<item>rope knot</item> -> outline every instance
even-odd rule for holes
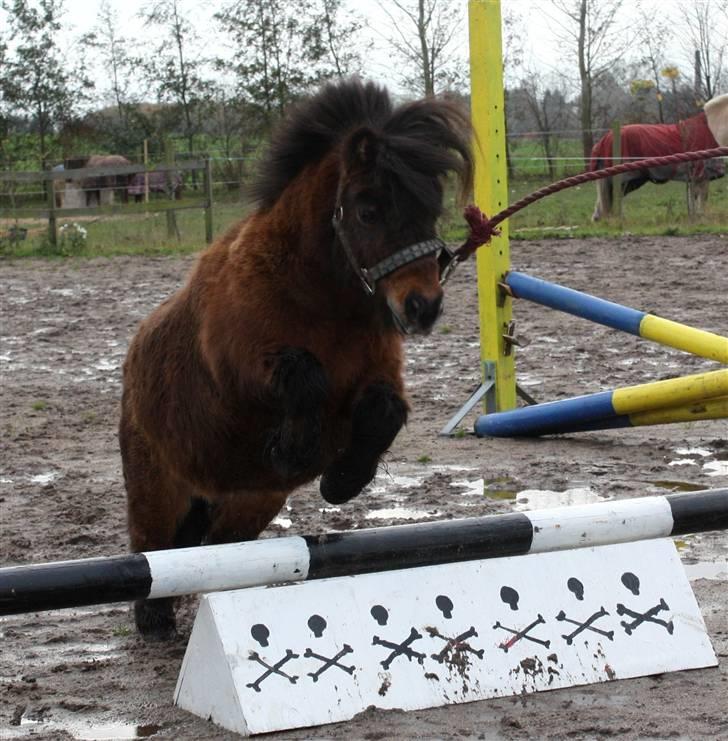
[[[464,211],[464,217],[469,227],[469,234],[466,240],[457,251],[460,262],[468,257],[479,247],[490,242],[493,236],[499,236],[501,232],[499,228],[489,220],[483,212],[474,204],[469,204]]]

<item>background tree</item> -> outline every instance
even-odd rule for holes
[[[321,36],[321,44],[325,45],[328,52],[322,55],[337,77],[342,78],[361,71],[362,65],[361,55],[352,41],[358,37],[363,27],[363,23],[357,14],[349,11],[346,18],[342,12],[342,0],[318,0],[319,15],[323,22],[318,32]]]
[[[392,33],[384,38],[390,47],[403,63],[400,79],[407,90],[417,95],[431,95],[446,89],[463,89],[467,80],[467,67],[458,36],[464,25],[463,4],[439,0],[378,0],[379,6],[390,21]]]
[[[684,48],[688,56],[694,55],[694,92],[698,106],[722,92],[725,81],[725,71],[726,53],[728,49],[728,25],[726,21],[727,4],[725,0],[700,0],[702,2],[686,3],[680,7],[681,20],[686,29]]]
[[[2,35],[0,35],[0,169],[4,169],[4,163],[6,159],[6,145],[10,132],[10,118],[11,114],[10,99],[12,92],[12,80],[9,69],[8,51],[7,44]]]
[[[100,92],[105,102],[110,101],[115,106],[119,124],[127,125],[132,101],[131,91],[134,61],[130,52],[133,47],[132,42],[119,33],[120,24],[117,12],[108,0],[101,0],[97,14],[96,25],[84,39],[85,45],[94,51],[107,73],[107,87]]]
[[[640,2],[635,9],[637,16],[635,27],[637,46],[643,53],[638,63],[645,73],[645,78],[650,80],[653,84],[654,99],[657,111],[657,120],[660,124],[665,122],[664,97],[663,82],[664,78],[661,72],[667,65],[665,52],[674,36],[673,31],[674,25],[664,18],[654,6],[648,6]]]
[[[6,93],[10,102],[16,110],[28,116],[38,135],[38,157],[42,169],[46,167],[49,156],[49,136],[57,126],[70,119],[83,101],[87,99],[92,85],[81,65],[72,66],[62,52],[58,44],[62,27],[63,2],[59,0],[4,0],[2,6],[8,16],[12,52],[7,61],[7,73],[12,83]]]
[[[524,52],[522,35],[518,32],[523,23],[523,18],[512,8],[503,8],[502,21],[502,42],[504,93],[505,122],[506,130],[505,142],[508,179],[513,179],[515,173],[513,163],[513,155],[514,143],[511,136],[510,125],[511,116],[509,115],[510,93],[523,62]]]
[[[140,16],[147,25],[160,31],[160,39],[152,54],[144,57],[140,62],[144,69],[150,87],[154,92],[159,103],[173,103],[178,109],[189,152],[195,152],[195,137],[200,131],[204,111],[209,101],[210,85],[205,76],[206,59],[197,50],[205,48],[194,27],[188,18],[181,0],[153,0],[140,11]]]
[[[236,0],[227,4],[214,17],[229,40],[229,59],[218,59],[218,68],[225,68],[232,74],[238,98],[256,111],[260,129],[267,130],[290,103],[325,79],[349,74],[358,68],[359,61],[352,40],[362,25],[354,19],[345,24],[340,20],[341,0],[302,0],[294,5],[282,0]]]
[[[557,12],[555,19],[557,40],[567,51],[568,58],[574,62],[579,74],[579,101],[582,147],[584,158],[587,163],[594,141],[593,129],[595,121],[594,92],[608,73],[613,73],[618,62],[622,60],[630,44],[626,31],[618,20],[623,0],[551,0]]]
[[[676,122],[680,119],[680,113],[678,104],[677,85],[677,81],[680,76],[680,72],[678,67],[673,65],[667,65],[660,70],[660,76],[666,79],[670,85],[672,96],[672,109],[673,121]]]
[[[144,137],[140,116],[137,108],[138,66],[134,56],[135,44],[120,33],[121,24],[116,10],[108,0],[101,0],[96,18],[96,24],[90,32],[83,37],[83,45],[93,56],[97,64],[105,70],[104,87],[98,91],[98,100],[102,105],[101,109],[88,113],[86,120],[98,133],[103,146],[113,152],[130,153]]]
[[[547,84],[537,72],[531,70],[522,81],[520,89],[523,100],[529,113],[533,128],[537,132],[546,162],[548,173],[550,180],[555,180],[557,176],[555,164],[559,153],[559,140],[556,132],[566,126],[568,117],[568,104],[564,93],[554,84]]]

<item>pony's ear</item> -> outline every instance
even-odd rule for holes
[[[368,127],[361,127],[352,133],[345,144],[344,155],[348,169],[372,166],[375,164],[380,148],[380,141],[378,135]]]

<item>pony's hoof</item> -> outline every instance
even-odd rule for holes
[[[176,636],[176,623],[172,598],[162,598],[154,600],[139,600],[134,603],[134,613],[136,626],[143,639],[152,642],[173,640]]]

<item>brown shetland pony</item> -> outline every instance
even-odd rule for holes
[[[321,475],[320,492],[329,503],[342,503],[356,496],[374,478],[379,460],[406,420],[408,409],[403,386],[403,334],[429,331],[440,312],[442,296],[436,255],[431,252],[396,268],[364,290],[361,271],[410,246],[432,243],[442,208],[444,176],[453,171],[467,190],[473,177],[468,117],[453,103],[433,98],[394,107],[384,89],[354,80],[326,86],[289,116],[275,135],[253,191],[258,207],[201,255],[186,284],[142,322],[125,361],[120,441],[128,500],[128,524],[133,552],[255,539],[280,510],[293,489]],[[158,638],[170,635],[175,627],[172,599],[141,600],[135,604],[136,625],[144,636]]]

